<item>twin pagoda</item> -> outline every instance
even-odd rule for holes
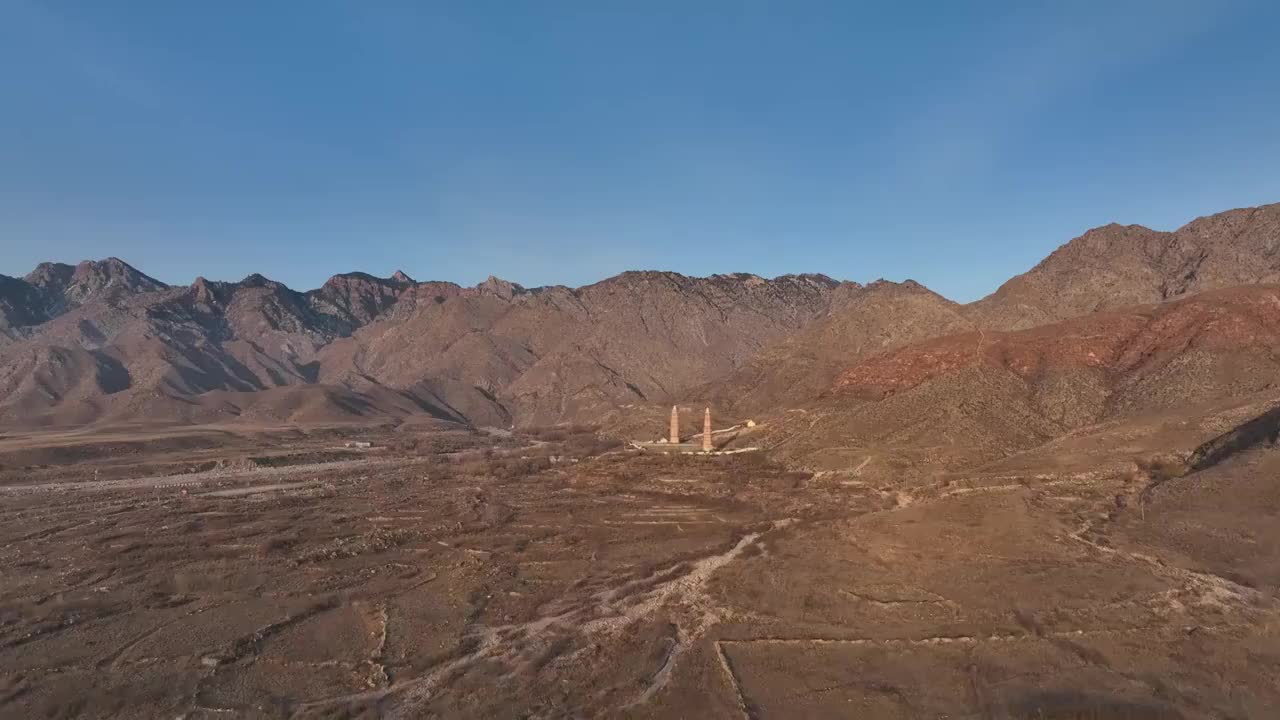
[[[712,434],[711,415],[709,407],[704,410],[704,417],[702,437],[702,452],[709,452],[713,450],[712,441]],[[674,444],[680,444],[679,427],[678,406],[673,406],[671,410],[670,425],[669,443]]]

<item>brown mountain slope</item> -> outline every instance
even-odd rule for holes
[[[799,328],[824,309],[835,282],[818,275],[768,280],[746,275],[691,279],[672,273],[629,273],[588,287],[527,289],[492,278],[471,290],[444,283],[415,283],[402,274],[386,280],[356,273],[335,277],[318,290],[302,294],[256,274],[234,284],[199,279],[189,287],[151,289],[105,284],[91,302],[62,305],[53,319],[24,327],[19,317],[11,342],[0,350],[0,420],[11,425],[75,424],[133,419],[184,422],[254,413],[293,416],[291,405],[305,395],[310,417],[323,417],[326,402],[337,420],[361,411],[377,417],[419,412],[484,424],[539,423],[592,417],[626,398],[665,398],[670,389],[696,385],[745,363],[761,346]],[[42,293],[41,287],[66,287],[71,276],[50,265],[37,284],[16,280],[7,285],[22,310],[21,292]],[[327,391],[265,394],[259,403],[242,394],[313,384]],[[218,393],[237,393],[235,402],[223,403]]]
[[[549,340],[566,319],[561,313],[530,313],[524,301],[516,302],[488,293],[470,293],[445,298],[440,302],[419,302],[411,311],[388,322],[374,323],[352,337],[335,342],[323,350],[318,366],[320,382],[357,388],[384,387],[409,388],[440,400],[444,407],[479,424],[509,425],[510,415],[496,399],[493,392],[513,381],[522,371],[532,365],[544,339]]]
[[[1225,285],[1280,279],[1280,204],[1200,218],[1171,234],[1117,224],[1089,231],[979,302],[959,306],[912,282],[839,283],[822,276],[786,276],[769,280],[744,274],[691,279],[674,273],[634,272],[578,289],[559,287],[528,289],[493,277],[471,289],[440,282],[418,283],[402,273],[386,279],[355,272],[336,276],[314,291],[298,292],[256,274],[234,284],[199,279],[189,287],[169,287],[114,258],[72,266],[46,262],[22,279],[0,277],[0,423],[78,423],[136,417],[184,419],[203,394],[318,385],[376,398],[395,398],[393,414],[408,408],[485,424],[537,424],[614,417],[629,406],[647,412],[675,401],[709,401],[727,415],[756,415],[783,407],[805,407],[834,384],[839,374],[869,357],[927,339],[983,327],[982,338],[1104,309],[1162,301]],[[1244,350],[1229,360],[1194,352],[1118,384],[1098,380],[1098,372],[1047,360],[1032,408],[1052,406],[1042,417],[1065,428],[1098,416],[1102,401],[1115,408],[1164,396],[1166,405],[1188,399],[1167,389],[1192,378],[1267,366],[1264,355]],[[993,381],[990,364],[972,365],[973,394]],[[1210,378],[1199,385],[1202,395],[1229,390]],[[849,395],[865,402],[870,385]]]
[[[827,307],[832,291],[841,286],[821,275],[785,276],[769,280],[747,275],[719,276],[698,280],[670,273],[628,273],[623,283],[604,282],[581,289],[578,299],[591,315],[588,323],[542,358],[508,390],[507,395],[523,417],[539,422],[583,416],[596,417],[620,402],[661,402],[681,397],[687,389],[725,376],[749,363],[763,348],[802,329]]]
[[[314,384],[318,370],[314,360],[317,350],[350,331],[360,318],[341,304],[355,298],[359,308],[359,292],[343,286],[339,293],[331,285],[309,294],[298,293],[256,274],[236,284],[198,280],[190,287],[153,289],[109,281],[88,294],[72,293],[73,298],[92,297],[92,301],[68,303],[54,319],[18,330],[15,340],[0,351],[0,419],[12,425],[77,424],[102,420],[139,419],[182,422],[235,415],[239,406],[210,405],[205,395],[214,392],[249,393],[278,387]],[[44,266],[36,272],[52,279],[35,278],[28,286],[43,292],[67,286],[57,266]],[[345,389],[337,394],[308,393],[311,398],[345,397]],[[428,404],[410,402],[419,411],[440,412]],[[365,292],[380,296],[386,288],[376,287]],[[350,414],[335,404],[335,416]]]
[[[741,370],[716,379],[696,395],[719,407],[740,415],[753,415],[784,405],[801,403],[817,396],[829,388],[841,372],[858,359],[925,339],[971,329],[974,324],[963,315],[963,307],[912,281],[897,283],[880,280],[865,286],[845,282],[833,292],[828,310],[811,324],[765,349]]]
[[[1280,203],[1253,208],[1236,209],[1197,219],[1173,232],[1160,232],[1136,225],[1109,225],[1094,229],[1058,248],[1033,269],[1006,282],[996,292],[966,307],[966,314],[981,326],[1003,329],[1021,329],[1099,310],[1165,300],[1205,290],[1243,285],[1280,282]]]
[[[887,352],[856,363],[840,374],[830,391],[800,414],[793,413],[778,421],[772,443],[797,457],[832,460],[831,466],[857,465],[868,457],[913,466],[964,466],[996,459],[1096,423],[1272,391],[1280,379],[1280,286],[1256,286],[1206,292],[1173,302],[1094,314],[1028,330],[1010,332],[976,331],[934,339]]]
[[[957,305],[911,281],[899,284],[880,281],[864,288],[850,284],[834,295],[828,313],[808,328],[767,349],[747,367],[701,391],[696,397],[740,415],[757,414],[780,405],[801,405],[825,391],[842,370],[871,355],[917,341],[979,327],[998,330],[1026,329],[1106,309],[1159,302],[1210,289],[1280,281],[1280,203],[1256,208],[1233,210],[1195,220],[1175,232],[1160,232],[1139,226],[1109,225],[1089,231],[1059,248],[1033,269],[1008,281],[992,295],[967,305]]]
[[[829,295],[839,284],[822,276],[785,276],[771,280],[745,275],[692,278],[673,273],[631,272],[579,289],[556,287],[528,290],[493,280],[459,296],[416,305],[409,314],[368,326],[349,339],[334,343],[321,354],[321,380],[358,387],[367,383],[423,389],[477,422],[540,424],[598,417],[622,402],[667,402],[685,390],[740,368],[765,345],[799,329],[826,308]]]
[[[86,261],[74,266],[58,263],[42,263],[22,279],[0,276],[0,338],[11,339],[23,336],[30,328],[45,322],[84,304],[99,301],[110,303],[128,295],[165,290],[167,286],[114,257],[99,261]]]
[[[1280,430],[1280,408],[1273,397],[1268,410],[1239,422],[1185,454],[1165,472],[1141,477],[1141,485],[1132,489],[1132,499],[1095,523],[1093,531],[1113,543],[1131,546],[1143,553],[1157,554],[1174,567],[1219,576],[1238,584],[1273,594],[1280,584],[1280,566],[1274,561],[1280,548],[1280,484],[1276,480],[1280,471],[1280,448],[1276,445]]]

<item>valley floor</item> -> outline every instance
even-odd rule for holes
[[[109,442],[54,452],[28,441],[0,448],[0,717],[371,718],[377,717],[1022,718],[1264,718],[1280,707],[1280,625],[1275,512],[1274,451],[1255,453],[1214,469],[1218,482],[1245,482],[1249,505],[1264,517],[1231,538],[1212,532],[1195,511],[1216,493],[1194,474],[1134,505],[1123,474],[997,475],[896,483],[847,475],[792,473],[755,455],[714,458],[645,456],[594,447],[580,437],[524,438],[441,430],[406,439],[388,431],[329,430],[313,433],[223,435],[208,429],[130,449]],[[375,448],[351,450],[350,437],[370,437]],[[1243,509],[1219,502],[1211,512],[1238,515]]]

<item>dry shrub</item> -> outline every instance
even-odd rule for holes
[[[524,429],[521,433],[533,439],[558,446],[557,454],[564,454],[577,457],[587,457],[599,455],[622,446],[621,439],[601,437],[596,426],[584,425],[560,425],[550,427],[533,427]]]
[[[480,459],[457,460],[455,467],[455,475],[464,477],[471,476],[480,476],[488,473],[490,466],[490,462]]]
[[[265,558],[275,554],[287,552],[297,541],[297,537],[290,535],[279,535],[268,539],[259,544],[258,549],[258,555]]]
[[[1042,636],[1046,633],[1044,626],[1032,611],[1022,608],[1016,608],[1013,613],[1016,622],[1022,627],[1037,636]]]
[[[767,472],[773,469],[775,464],[763,453],[756,452],[731,456],[731,462],[735,469],[740,470],[762,472]]]
[[[1154,486],[1185,475],[1188,469],[1182,461],[1164,456],[1156,456],[1143,460],[1136,461],[1139,471],[1148,477],[1150,484]]]
[[[728,465],[734,477],[747,482],[764,484],[778,490],[796,489],[801,487],[812,478],[813,474],[809,472],[792,470],[785,466],[772,460],[767,454],[757,452],[731,456],[728,461]]]
[[[526,457],[522,458],[511,458],[495,461],[490,466],[491,473],[500,479],[509,480],[517,480],[533,476],[550,468],[551,463],[548,457]]]
[[[569,635],[561,635],[552,641],[530,661],[530,670],[535,673],[540,671],[547,665],[560,656],[567,652],[573,646],[573,637]]]
[[[474,458],[458,461],[453,467],[452,476],[469,477],[479,477],[490,476],[505,480],[518,480],[536,475],[550,468],[552,464],[548,456],[540,454],[535,456],[506,457],[493,455],[480,459]]]
[[[534,429],[530,429],[527,433],[536,439],[545,442],[563,442],[569,437],[569,433],[563,429],[557,428],[538,428]]]
[[[1095,695],[1082,691],[1061,690],[1041,692],[1013,703],[1011,715],[1020,720],[1181,720],[1184,716],[1176,710],[1156,701],[1141,702],[1123,698]]]
[[[24,676],[20,674],[16,674],[6,677],[0,678],[0,704],[6,704],[26,693],[30,688]]]
[[[634,467],[623,467],[616,472],[615,477],[621,482],[629,484],[634,484],[643,480],[645,475],[641,469]]]
[[[394,437],[386,442],[386,447],[390,450],[397,453],[416,454],[420,454],[425,447],[429,449],[431,444],[424,442],[424,438],[418,436],[408,435]]]
[[[535,426],[523,429],[523,433],[544,442],[562,442],[573,436],[593,435],[597,432],[598,428],[594,426],[582,424],[565,424],[552,426]]]
[[[617,449],[622,446],[622,442],[615,438],[604,438],[593,434],[575,436],[565,443],[565,450],[568,455],[580,457],[596,456]]]

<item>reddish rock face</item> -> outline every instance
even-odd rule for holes
[[[1280,349],[1280,288],[1267,286],[1207,292],[1172,303],[1097,314],[1018,332],[977,331],[935,339],[876,356],[841,373],[832,390],[867,398],[880,398],[910,389],[934,378],[966,368],[983,366],[1004,369],[1030,381],[1052,370],[1094,369],[1115,375],[1134,372],[1188,351],[1227,353],[1248,349]]]

